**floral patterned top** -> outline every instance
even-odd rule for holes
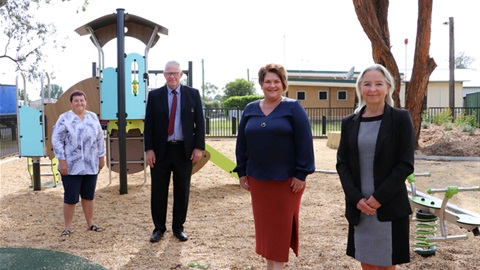
[[[60,116],[53,128],[52,139],[53,150],[57,159],[62,160],[66,160],[68,168],[69,175],[94,175],[99,173],[99,158],[105,155],[105,149],[104,134],[97,116],[94,112],[87,111],[84,117],[83,121],[71,110],[60,115]]]

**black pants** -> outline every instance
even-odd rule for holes
[[[190,188],[190,184],[192,168],[192,162],[185,155],[184,146],[182,142],[179,144],[168,144],[166,149],[165,158],[160,161],[158,159],[151,171],[151,210],[153,222],[155,227],[154,231],[166,232],[166,218],[168,202],[168,198],[170,179],[171,174],[173,173],[173,211],[172,228],[173,232],[180,232],[184,230],[183,225],[186,219],[188,206]]]

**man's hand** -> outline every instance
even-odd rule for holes
[[[146,160],[147,164],[150,168],[154,168],[154,165],[156,161],[155,152],[152,150],[147,150],[146,153]]]
[[[190,159],[191,159],[193,164],[195,165],[202,157],[203,154],[201,150],[196,148],[195,148],[192,153]]]

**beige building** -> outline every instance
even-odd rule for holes
[[[430,108],[433,107],[449,107],[449,83],[450,73],[448,69],[444,69],[436,68],[430,76],[427,90],[426,107]],[[455,79],[454,88],[455,88],[454,103],[454,107],[464,107],[464,99],[466,94],[480,91],[479,79],[480,77],[480,72],[469,69],[456,69],[454,75],[454,81]],[[400,97],[404,97],[405,84],[402,84],[401,93]],[[404,106],[404,99],[402,99],[402,106]]]
[[[288,79],[289,87],[286,96],[300,101],[305,108],[319,108],[342,107],[354,107],[356,98],[355,91],[355,85],[356,79],[359,73],[353,73],[329,71],[314,71],[288,70]]]
[[[355,84],[360,72],[353,72],[353,67],[349,72],[329,71],[295,70],[288,70],[288,77],[289,89],[285,96],[299,100],[305,108],[354,108],[356,103]],[[449,107],[449,74],[448,70],[435,70],[431,75],[427,88],[426,99],[426,107]],[[455,81],[455,107],[464,107],[464,82],[468,82],[475,79],[469,77],[461,70],[456,70]],[[401,107],[405,107],[405,83],[402,81],[400,93]],[[400,76],[404,76],[401,72]]]

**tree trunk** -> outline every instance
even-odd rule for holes
[[[419,8],[417,24],[417,34],[413,68],[411,78],[408,89],[406,87],[406,107],[410,112],[414,124],[416,141],[418,147],[418,140],[420,135],[422,108],[429,78],[436,66],[435,60],[429,57],[429,53],[431,33],[431,20],[433,0],[419,0],[418,3]],[[398,67],[390,49],[390,45],[388,23],[388,0],[353,0],[354,5],[357,16],[364,30],[372,44],[372,52],[375,63],[384,65],[390,72],[394,78],[396,83],[393,94],[393,98],[395,102],[395,107],[400,107],[400,100],[399,96],[401,81]]]
[[[437,66],[433,58],[429,56],[431,33],[431,20],[433,0],[419,0],[418,3],[419,8],[417,24],[417,32],[415,49],[413,70],[408,89],[406,93],[406,108],[410,111],[415,129],[415,137],[418,145],[418,140],[420,136],[422,108],[430,75]]]
[[[386,67],[392,75],[396,83],[393,94],[393,98],[395,103],[395,107],[400,107],[400,99],[399,97],[401,81],[398,67],[391,51],[389,30],[388,25],[388,12],[389,0],[353,0],[357,16],[364,30],[372,44],[372,53],[374,62],[382,65]]]

